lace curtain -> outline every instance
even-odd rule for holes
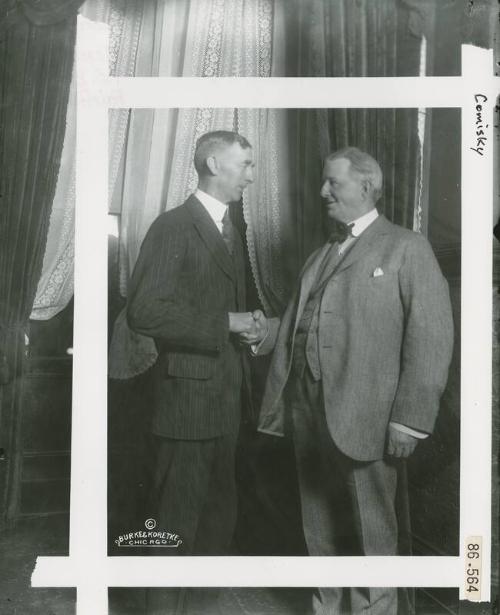
[[[348,143],[370,150],[381,162],[386,175],[384,210],[394,221],[411,226],[419,166],[416,110],[340,110],[210,109],[201,107],[189,109],[120,110],[112,113],[110,124],[110,210],[119,216],[120,232],[119,268],[120,288],[123,297],[144,236],[152,221],[163,211],[180,205],[197,184],[192,161],[195,141],[201,133],[218,128],[237,129],[253,143],[258,179],[245,193],[243,206],[249,259],[260,302],[268,314],[279,314],[285,305],[300,268],[307,255],[324,240],[326,223],[318,193],[323,155]],[[361,76],[418,74],[420,40],[408,31],[408,10],[397,0],[382,0],[378,3],[316,0],[192,0],[175,0],[141,3],[123,0],[89,0],[83,8],[87,16],[111,24],[111,73],[119,75],[154,76]],[[32,318],[50,318],[66,305],[73,293],[74,109],[70,104],[61,170],[55,197],[44,264]],[[110,373],[116,377],[129,377],[143,371],[156,360],[153,341],[135,336],[127,328],[123,312],[116,321],[110,351]]]
[[[123,296],[145,234],[153,220],[163,211],[179,206],[196,187],[197,177],[192,163],[196,138],[208,131],[218,129],[240,130],[252,143],[260,169],[272,162],[274,170],[279,138],[277,133],[279,112],[274,110],[240,110],[232,108],[218,109],[200,107],[191,109],[132,110],[123,170],[121,208],[115,211],[120,214],[120,286]],[[272,52],[273,2],[269,0],[203,0],[187,3],[182,0],[175,0],[145,8],[143,34],[138,52],[136,76],[250,76],[267,77],[271,75]],[[135,334],[128,329],[123,311],[115,321],[110,350],[109,374],[116,378],[127,378],[145,371],[157,358],[152,340]],[[257,212],[277,204],[277,174],[273,185],[263,181],[260,190],[249,191],[245,201],[248,242],[255,256],[256,243],[253,239],[259,231],[258,224],[263,225]],[[274,127],[274,139],[262,141],[269,125]]]
[[[268,314],[279,314],[286,303],[301,266],[308,254],[324,241],[327,226],[319,194],[322,159],[329,151],[351,143],[372,152],[386,170],[385,197],[381,204],[390,219],[411,227],[420,165],[416,110],[348,110],[190,109],[186,110],[132,110],[125,163],[121,214],[120,281],[123,295],[145,233],[159,212],[179,205],[194,188],[197,180],[192,165],[194,142],[201,133],[217,128],[236,128],[252,142],[257,165],[257,180],[246,192],[243,200],[249,258],[260,302]],[[374,76],[419,75],[420,39],[408,29],[409,10],[397,0],[383,0],[379,3],[317,0],[298,0],[267,2],[204,0],[187,4],[179,0],[149,8],[149,47],[139,50],[137,74],[185,76]],[[118,378],[138,373],[154,362],[156,354],[151,340],[137,338],[132,347],[123,312],[117,319],[111,349],[110,373]]]
[[[50,319],[66,307],[73,294],[74,238],[75,178],[76,101],[75,80],[73,71],[66,117],[66,128],[60,167],[53,201],[42,271],[30,319],[45,320]],[[106,22],[110,27],[110,74],[117,76],[132,76],[134,72],[135,60],[142,16],[142,5],[131,0],[87,0],[80,9],[81,14],[93,21]],[[126,134],[128,110],[111,110],[110,115],[110,195],[113,194]]]
[[[180,0],[169,1],[146,9],[136,72],[136,76],[269,76],[271,56],[272,0],[249,1],[245,0],[200,0],[190,3]],[[178,109],[132,110],[124,169],[121,206],[117,212],[121,214],[120,276],[122,293],[126,294],[127,282],[136,260],[142,239],[153,220],[163,211],[180,205],[195,187],[197,179],[192,163],[195,141],[204,132],[216,129],[240,129],[254,145],[251,134],[244,130],[246,126],[238,126],[238,112],[234,109]]]

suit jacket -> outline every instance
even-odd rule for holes
[[[388,422],[394,421],[427,433],[431,433],[438,411],[440,398],[446,383],[453,342],[453,327],[448,287],[428,242],[423,236],[392,224],[381,214],[362,234],[334,271],[325,286],[320,304],[318,332],[319,354],[325,413],[331,436],[340,450],[353,459],[367,461],[383,458]],[[259,352],[264,353],[275,347],[265,391],[259,424],[260,431],[282,436],[284,429],[284,390],[289,376],[296,328],[324,255],[328,249],[328,243],[310,256],[304,267],[299,286],[279,325],[275,321]]]
[[[138,333],[154,338],[159,356],[153,370],[154,403],[152,433],[177,439],[204,439],[234,431],[240,419],[240,397],[242,382],[248,375],[243,353],[228,333],[228,312],[245,310],[244,260],[241,239],[235,236],[234,254],[230,256],[220,232],[204,207],[192,194],[184,204],[159,216],[153,223],[144,240],[131,280],[127,311],[129,326]]]

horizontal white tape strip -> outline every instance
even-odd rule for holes
[[[157,557],[138,556],[134,557],[112,557],[95,562],[94,571],[99,571],[99,584],[111,587],[282,587],[290,586],[305,587],[365,586],[369,580],[370,586],[429,587],[458,587],[462,577],[462,560],[458,557],[259,557]],[[32,578],[32,586],[37,587],[73,587],[92,578],[94,572],[85,567],[79,567],[76,559],[65,557],[39,557]]]
[[[199,105],[202,100],[203,107],[272,108],[322,108],[345,107],[374,108],[461,107],[465,85],[461,77],[425,77],[397,78],[112,78],[108,79],[107,102],[109,107],[159,108],[164,107],[189,108]]]

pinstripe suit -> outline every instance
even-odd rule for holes
[[[234,256],[230,256],[220,233],[204,207],[195,197],[191,196],[184,204],[159,216],[152,225],[145,238],[131,280],[127,312],[130,327],[137,332],[154,338],[159,355],[154,371],[154,398],[153,433],[170,438],[193,440],[215,437],[230,432],[239,421],[238,407],[243,371],[242,352],[229,336],[228,323],[228,312],[243,311],[245,304],[244,269],[243,250],[240,238],[236,237]]]
[[[159,354],[153,375],[154,399],[152,430],[156,437],[156,510],[152,511],[162,529],[178,533],[184,543],[174,554],[224,554],[229,547],[236,518],[236,492],[234,474],[234,456],[240,418],[241,390],[248,377],[244,355],[228,331],[228,312],[244,311],[245,303],[243,248],[239,237],[235,238],[234,254],[230,256],[221,234],[200,201],[193,194],[184,204],[159,216],[152,225],[143,243],[131,281],[127,313],[130,327],[137,332],[154,338]],[[173,549],[163,549],[161,555],[172,554]]]

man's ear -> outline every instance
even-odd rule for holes
[[[366,199],[370,194],[372,190],[372,186],[370,180],[366,179],[362,181],[362,196]]]
[[[217,175],[218,173],[218,166],[216,158],[213,156],[211,156],[206,159],[206,165],[212,175]]]

